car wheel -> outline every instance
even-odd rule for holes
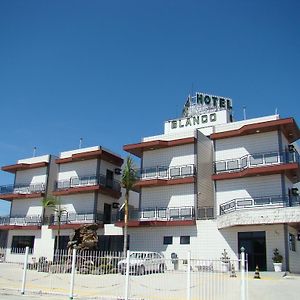
[[[159,267],[159,273],[164,273],[164,271],[165,269],[163,264],[160,264]]]
[[[143,266],[139,266],[138,269],[138,275],[144,275],[145,273],[145,267]]]

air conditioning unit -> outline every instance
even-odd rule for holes
[[[295,152],[295,146],[291,144],[289,145],[288,146],[288,151],[291,152]]]
[[[299,191],[298,188],[292,188],[291,190],[291,194],[294,196],[298,196],[299,195]]]
[[[119,208],[119,203],[117,202],[113,202],[112,204],[112,208],[115,209]]]
[[[114,170],[115,174],[120,175],[122,170],[119,168],[115,168]]]

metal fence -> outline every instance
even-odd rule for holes
[[[73,250],[69,251],[57,250],[51,261],[44,257],[28,259],[29,248],[26,248],[23,264],[10,263],[5,260],[6,249],[0,250],[0,285],[20,290],[20,293],[33,292],[57,293],[62,294],[69,298],[87,299],[91,298],[102,299],[112,299],[177,300],[181,299],[194,300],[227,300],[247,300],[247,263],[243,252],[240,260],[223,260],[196,259],[191,257],[190,253],[187,253],[187,259],[166,259],[158,253],[152,252],[128,252],[126,258],[120,253],[114,252],[80,251]]]

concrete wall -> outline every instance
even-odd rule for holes
[[[94,208],[94,193],[80,193],[82,194],[77,194],[60,196],[60,201],[62,208],[66,209],[68,212],[85,213],[89,213],[93,212]]]
[[[11,204],[11,216],[23,216],[38,215],[42,216],[43,209],[42,202],[42,198],[35,198],[33,199],[21,199],[13,200]]]
[[[42,168],[37,168],[26,170],[21,170],[16,172],[15,184],[17,185],[20,184],[29,184],[27,185],[34,184],[38,184],[42,183],[46,184],[47,180],[47,167],[40,167]]]
[[[220,204],[224,203],[231,200],[238,198],[250,198],[264,196],[278,195],[282,195],[281,174],[274,174],[276,175],[261,176],[241,178],[237,179],[225,180],[221,180],[216,182],[216,202],[218,214],[219,214],[219,208]]]
[[[212,141],[205,136],[200,132],[198,132],[197,137],[197,208],[204,207],[214,207],[214,187],[212,179],[211,179],[213,167],[213,145]]]
[[[146,188],[142,188],[142,197],[141,208],[169,207],[194,206],[195,203],[194,184],[180,184],[182,185],[165,186]]]
[[[58,178],[58,180],[68,180],[72,177],[75,177],[89,175],[94,175],[96,174],[97,166],[97,159],[92,159],[90,160],[81,161],[63,164],[60,164]]]
[[[275,151],[279,151],[278,135],[277,131],[272,131],[272,132],[252,134],[253,135],[242,136],[216,140],[215,145],[215,161],[226,160],[228,159],[239,158],[249,154],[261,153],[266,152]]]
[[[284,234],[283,225],[272,225],[244,226],[236,227],[220,230],[217,229],[216,220],[205,220],[198,221],[196,226],[169,227],[129,228],[130,240],[130,250],[145,250],[162,252],[166,258],[170,259],[172,251],[176,253],[180,259],[187,259],[187,251],[191,251],[192,258],[205,259],[220,259],[222,253],[225,248],[228,254],[231,259],[237,259],[237,255],[240,251],[238,248],[238,232],[259,231],[266,231],[266,244],[267,270],[273,271],[273,266],[272,257],[274,248],[278,248],[280,253],[284,253]],[[190,235],[190,245],[180,245],[180,236]],[[164,245],[163,240],[164,236],[173,236],[173,245]]]
[[[189,144],[185,145],[172,147],[164,149],[158,149],[154,151],[145,151],[143,154],[143,167],[166,166],[177,166],[182,165],[195,164],[195,153],[193,144]]]

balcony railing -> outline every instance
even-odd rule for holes
[[[23,194],[40,193],[45,192],[45,183],[37,183],[35,184],[29,184],[31,185],[26,184],[6,185],[0,186],[0,194],[4,195],[5,194]]]
[[[274,151],[262,153],[258,153],[246,155],[240,158],[231,159],[219,161],[214,162],[214,170],[215,174],[226,172],[239,172],[245,169],[250,168],[263,166],[280,164],[289,163],[295,163],[295,162],[299,163],[299,153],[295,150],[291,152],[285,151],[287,152],[282,152]]]
[[[7,225],[11,225],[26,226],[33,225],[40,226],[41,224],[42,219],[40,215],[30,215],[28,216],[14,216],[8,217],[10,216],[4,217],[0,217],[0,226]]]
[[[172,166],[171,167],[165,166],[160,166],[148,167],[141,169],[138,170],[137,173],[140,180],[155,179],[173,179],[183,177],[193,176],[196,174],[196,170],[195,165],[191,164],[190,165]]]
[[[55,186],[55,190],[60,191],[58,190],[63,190],[71,188],[83,187],[100,185],[111,189],[119,192],[121,190],[121,186],[119,181],[112,179],[107,178],[105,175],[100,174],[98,175],[89,175],[77,177],[73,177],[69,178],[69,179],[56,181]]]
[[[300,205],[300,200],[299,196],[291,196],[293,197],[278,195],[273,195],[271,196],[267,196],[243,198],[239,198],[231,200],[220,205],[220,215],[243,209],[262,208],[281,207],[296,206]]]
[[[194,207],[170,207],[166,208],[146,208],[139,210],[131,210],[129,213],[129,220],[142,221],[162,221],[185,220],[191,220],[195,219]],[[114,221],[124,221],[124,212],[122,211],[112,217]]]
[[[214,208],[212,207],[200,207],[199,209],[198,207],[197,214],[197,219],[202,220],[214,219]]]
[[[98,223],[103,222],[103,213],[88,213],[84,212],[86,213],[62,213],[60,217],[60,224],[78,224],[82,223],[85,224],[94,223]],[[51,215],[50,218],[50,225],[58,225],[59,221],[59,219],[58,215]]]

